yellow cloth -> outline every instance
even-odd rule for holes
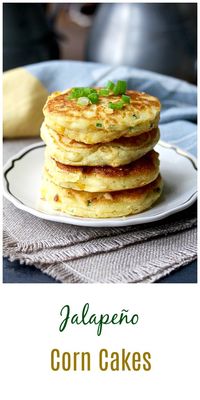
[[[5,139],[6,138],[31,137],[39,135],[40,127],[43,117],[42,109],[48,95],[48,92],[41,82],[23,68],[17,68],[8,71],[3,74],[3,96],[4,100],[3,109],[3,130]]]

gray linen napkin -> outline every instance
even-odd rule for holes
[[[42,220],[14,207],[9,201],[4,200],[4,253],[11,261],[18,260],[26,265],[34,265],[42,271],[62,282],[99,282],[103,283],[126,282],[152,282],[167,274],[178,267],[188,263],[196,258],[196,205],[185,211],[158,222],[143,225],[115,228],[89,228],[51,222]],[[5,160],[21,148],[35,141],[32,139],[28,140],[5,142]]]

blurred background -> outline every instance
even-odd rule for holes
[[[3,3],[3,41],[4,45],[3,64],[4,71],[27,64],[56,59],[90,61],[114,65],[128,65],[133,67],[145,69],[173,76],[196,84],[197,80],[197,48],[197,3],[191,3],[96,3]]]

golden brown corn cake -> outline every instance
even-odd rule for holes
[[[51,208],[53,210],[75,216],[94,218],[109,218],[126,216],[138,213],[148,209],[157,201],[161,194],[163,185],[161,176],[159,175],[154,181],[147,185],[140,188],[120,191],[116,191],[111,193],[91,193],[84,191],[79,191],[63,188],[53,183],[49,174],[45,170],[43,177],[41,192],[41,197]]]
[[[160,114],[160,103],[158,99],[148,94],[127,89],[126,94],[130,99],[130,103],[125,105],[122,109],[118,109],[114,110],[109,107],[110,102],[115,103],[122,97],[111,94],[105,97],[100,95],[98,104],[83,105],[79,105],[78,100],[69,98],[71,91],[70,89],[63,92],[56,92],[49,96],[43,110],[45,118],[45,123],[59,134],[64,135],[71,139],[76,141],[90,144],[110,142],[123,136],[128,137],[136,136],[157,127]]]
[[[82,190],[90,192],[103,192],[125,190],[140,187],[145,185],[156,179],[159,173],[159,164],[158,153],[153,150],[138,160],[121,167],[111,167],[107,166],[103,167],[76,167],[60,163],[51,158],[48,153],[48,149],[46,148],[45,167],[51,176],[54,183],[62,187],[69,188],[76,190]]]
[[[140,158],[155,147],[160,137],[159,129],[155,128],[152,130],[143,134],[129,138],[124,138],[122,137],[111,142],[105,143],[100,143],[92,145],[79,142],[70,139],[63,135],[59,134],[52,129],[48,127],[43,122],[41,129],[41,136],[48,147],[48,152],[51,157],[60,163],[67,164],[74,166],[103,166],[108,165],[114,167],[116,167],[130,163]]]

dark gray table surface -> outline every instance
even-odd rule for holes
[[[33,266],[28,266],[20,265],[20,263],[16,261],[11,263],[7,258],[4,258],[3,267],[3,282],[6,283],[59,283],[59,282],[47,275],[42,273],[40,270]],[[185,266],[180,268],[163,278],[157,281],[157,283],[197,283],[197,260]]]

